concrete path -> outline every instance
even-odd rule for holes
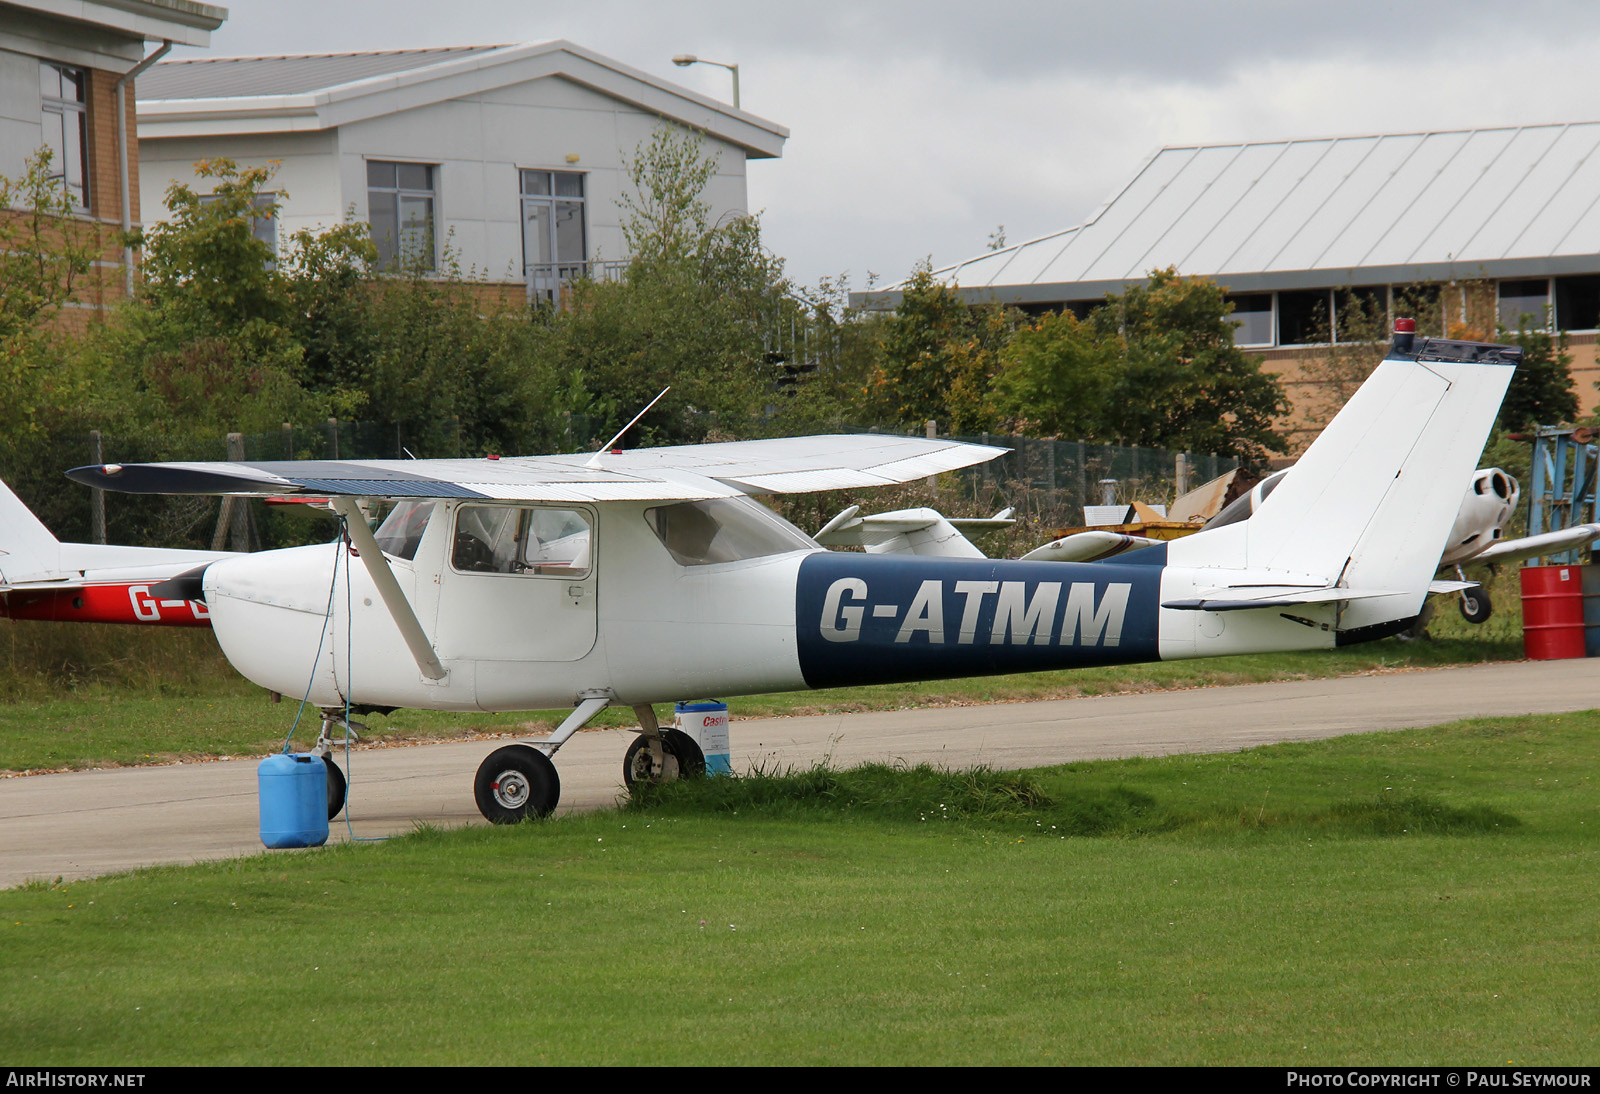
[[[1318,739],[1347,733],[1423,726],[1469,717],[1566,712],[1600,707],[1600,663],[1573,660],[1503,664],[1320,680],[1029,703],[744,721],[733,721],[734,769],[811,764],[826,757],[841,767],[872,760],[1017,768],[1094,758],[1235,750],[1277,741]],[[181,863],[259,853],[255,759],[149,768],[130,768],[0,779],[0,888],[33,878],[84,877],[160,863]],[[356,837],[408,831],[419,821],[448,826],[482,822],[472,799],[472,777],[484,757],[502,742],[479,741],[356,751],[351,762],[351,815]],[[620,793],[622,756],[633,731],[598,730],[578,734],[556,757],[563,785],[561,812],[608,806]],[[333,841],[348,839],[342,817],[333,827]]]

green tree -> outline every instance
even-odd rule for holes
[[[667,386],[673,390],[630,434],[628,444],[697,442],[714,429],[739,434],[763,428],[767,407],[780,398],[775,389],[779,371],[774,333],[794,307],[780,261],[764,249],[756,217],[733,217],[713,225],[701,193],[717,168],[698,135],[681,127],[663,126],[630,158],[623,231],[633,255],[622,279],[585,282],[574,285],[567,306],[546,314],[535,339],[541,358],[560,373],[582,378],[570,405],[593,416],[592,431],[604,440]]]
[[[1234,345],[1231,307],[1222,288],[1206,278],[1184,278],[1171,268],[1151,272],[1149,283],[1107,296],[1105,304],[1091,315],[1098,334],[1121,341],[1122,365],[1108,404],[1108,432],[1123,444],[1232,455],[1250,462],[1260,462],[1268,452],[1282,450],[1283,440],[1272,424],[1290,409],[1277,376],[1263,372],[1258,361]]]
[[[1541,424],[1555,425],[1575,421],[1579,408],[1570,368],[1572,360],[1565,332],[1532,327],[1529,316],[1522,316],[1516,332],[1502,330],[1501,337],[1523,349],[1523,360],[1515,371],[1496,422],[1496,429],[1512,431],[1531,429]]]
[[[1393,323],[1388,295],[1381,289],[1347,287],[1334,290],[1332,322],[1320,322],[1311,337],[1321,345],[1305,353],[1299,370],[1302,383],[1312,391],[1297,405],[1301,417],[1320,424],[1330,420],[1385,358],[1392,347]],[[1436,336],[1444,330],[1442,298],[1438,284],[1421,283],[1393,286],[1392,316],[1414,319],[1419,337]]]
[[[88,451],[77,409],[91,385],[79,365],[78,338],[57,321],[66,305],[74,301],[94,276],[93,267],[106,239],[102,228],[83,217],[59,178],[52,176],[52,155],[47,147],[27,159],[23,173],[15,179],[0,177],[0,475],[53,528],[87,533],[88,506],[62,487],[61,469],[85,462]]]
[[[969,306],[954,287],[936,280],[925,262],[904,282],[901,299],[893,315],[879,326],[879,362],[869,375],[863,395],[863,409],[874,422],[900,428],[918,428],[929,419],[955,433],[987,426],[989,390],[1000,367],[1000,353],[1019,323],[1017,312],[992,304]]]
[[[1095,323],[1082,321],[1070,311],[1049,314],[1019,329],[1000,353],[1001,370],[996,378],[991,406],[1006,430],[1020,434],[1097,440],[1110,434],[1114,417],[1110,404],[1122,367],[1120,339],[1103,331]]]
[[[98,255],[98,241],[93,225],[80,216],[71,195],[51,172],[52,152],[46,147],[26,159],[23,175],[16,179],[0,177],[0,344],[33,333],[72,298]]]

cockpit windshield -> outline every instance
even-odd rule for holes
[[[385,554],[399,559],[414,560],[420,542],[437,503],[433,499],[400,501],[389,513],[374,534],[375,541]]]
[[[649,509],[645,514],[646,521],[679,565],[694,566],[728,562],[818,548],[814,540],[772,511],[746,497],[738,497],[681,503]]]

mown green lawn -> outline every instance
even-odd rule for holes
[[[1600,1049],[1596,914],[1600,714],[1493,720],[1216,755],[1110,761],[1015,773],[875,769],[673,784],[624,810],[505,828],[421,831],[404,838],[0,893],[0,1058],[19,1066],[199,1063],[439,1064],[572,1063],[729,1063],[1594,1064]]]

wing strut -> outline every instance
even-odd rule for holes
[[[359,553],[383,600],[423,675],[434,680],[442,680],[447,674],[381,550],[378,546],[354,497],[337,496],[330,499],[331,507],[345,518],[347,534]]]

